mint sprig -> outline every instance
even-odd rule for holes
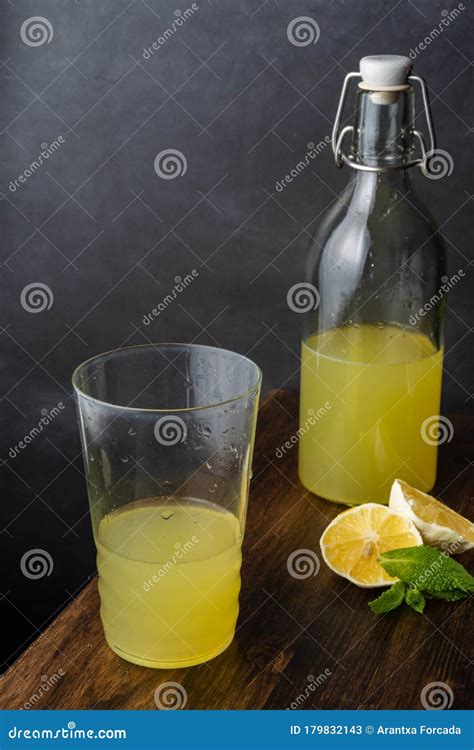
[[[375,614],[383,614],[396,608],[404,601],[417,612],[423,613],[426,602],[425,597],[454,601],[461,600],[474,591],[474,577],[460,564],[438,549],[424,545],[402,548],[385,552],[377,560],[389,575],[401,579],[376,599],[368,603]]]
[[[404,601],[405,595],[405,584],[401,581],[399,581],[386,590],[376,599],[370,602],[369,605],[374,613],[380,615],[390,611],[396,608]]]

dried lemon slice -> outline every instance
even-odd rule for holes
[[[398,579],[389,576],[377,561],[380,554],[389,550],[420,545],[423,539],[412,521],[405,516],[385,506],[374,503],[367,503],[349,509],[339,514],[327,527],[320,540],[321,552],[326,563],[332,570],[360,587],[374,587],[390,585]]]
[[[457,554],[474,547],[474,525],[470,521],[435,498],[412,487],[402,480],[395,480],[392,486],[389,503],[389,507],[403,514],[413,522],[422,535],[423,539],[429,544],[445,548],[451,554]]]

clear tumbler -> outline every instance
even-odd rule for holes
[[[106,640],[113,651],[130,662],[157,668],[182,667],[201,663],[221,653],[233,639],[238,612],[242,540],[244,532],[261,377],[260,369],[244,356],[219,348],[197,345],[159,344],[127,348],[95,356],[78,367],[73,375],[94,537],[97,549],[101,614]]]

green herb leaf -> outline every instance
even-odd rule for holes
[[[405,596],[405,600],[408,605],[418,613],[423,613],[426,603],[426,601],[422,593],[418,590],[414,588],[409,588],[406,592]]]
[[[398,607],[404,601],[405,593],[405,585],[403,582],[399,581],[386,590],[376,599],[370,602],[369,605],[373,612],[378,615],[388,612]]]
[[[382,554],[378,560],[386,572],[414,588],[432,597],[454,601],[465,597],[474,590],[474,579],[463,566],[451,558],[444,552],[432,547],[421,545],[419,546],[391,550]]]

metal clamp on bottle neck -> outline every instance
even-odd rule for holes
[[[435,137],[426,85],[422,78],[411,74],[411,62],[409,58],[396,55],[381,55],[362,58],[360,65],[360,72],[350,72],[345,77],[337,109],[332,135],[332,145],[336,166],[339,168],[346,164],[352,168],[370,172],[385,172],[419,166],[427,175],[427,164],[435,149]],[[410,90],[412,84],[418,84],[421,92],[429,140],[429,149],[427,149],[425,138],[421,132],[410,126],[410,134],[420,145],[421,157],[376,165],[369,165],[356,160],[354,155],[345,153],[343,147],[346,136],[350,133],[354,138],[355,132],[354,126],[349,125],[341,128],[342,117],[351,79],[360,79],[359,89],[370,94],[372,103],[382,106],[392,104],[397,101],[402,93]]]

